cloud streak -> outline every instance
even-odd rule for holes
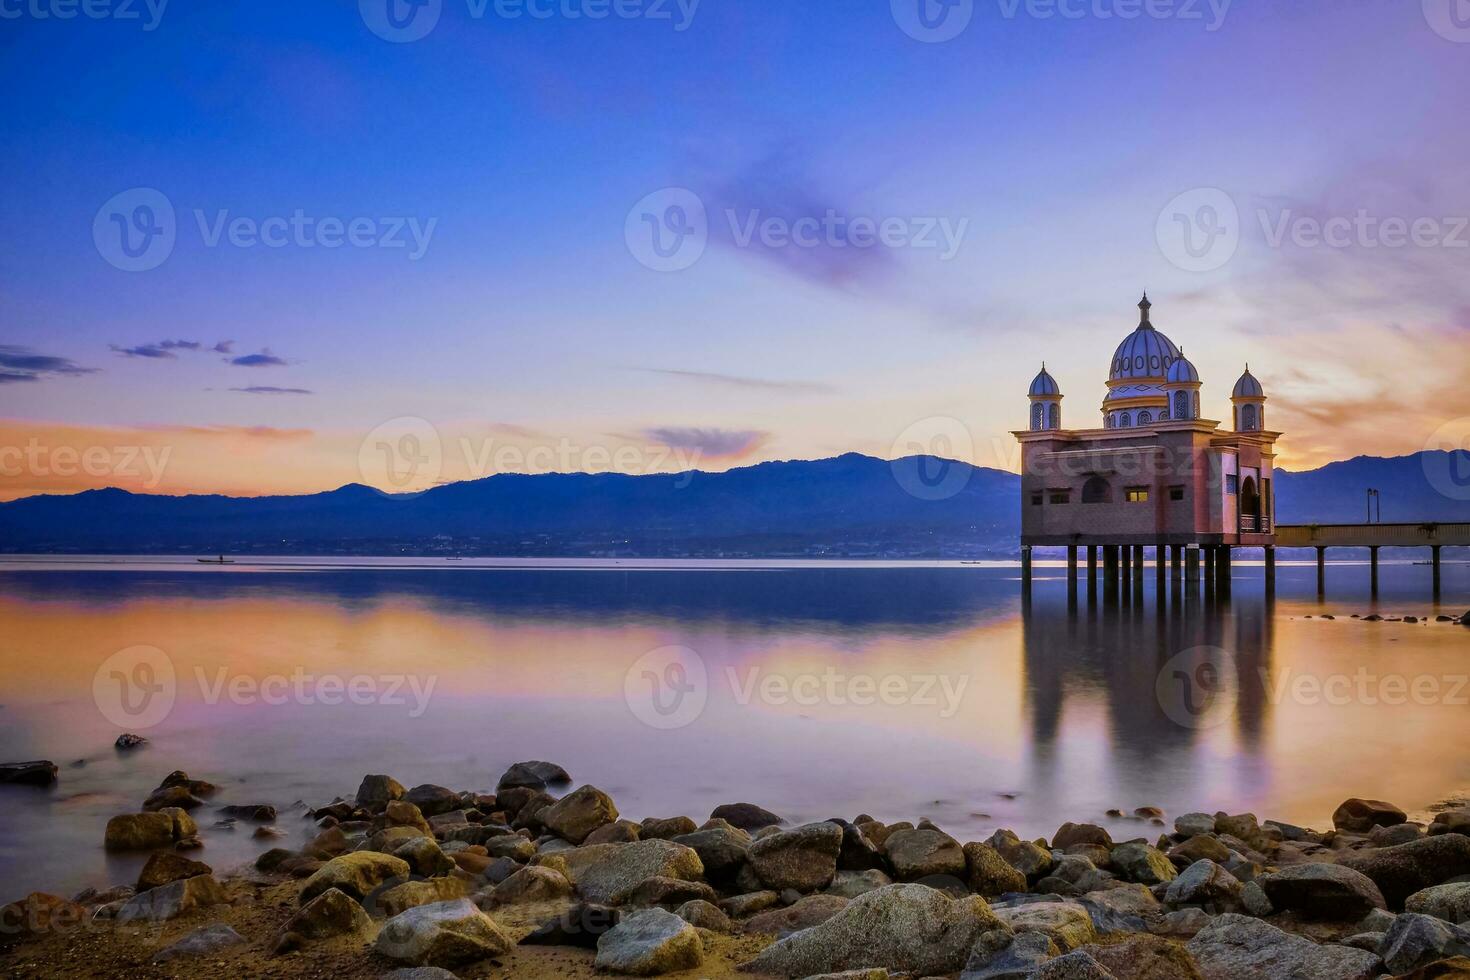
[[[197,352],[205,350],[205,345],[202,341],[179,339],[166,339],[155,343],[148,343],[129,346],[114,344],[108,345],[112,351],[124,357],[148,359],[177,359],[177,351]],[[213,352],[229,353],[233,341],[221,341],[207,349]]]
[[[734,459],[746,456],[758,449],[770,439],[771,433],[760,430],[728,430],[716,428],[686,427],[657,427],[644,430],[643,437],[674,449],[691,450],[708,459]]]
[[[729,387],[767,391],[785,391],[795,393],[830,393],[836,390],[833,386],[823,383],[800,381],[789,381],[757,378],[713,372],[691,370],[640,367],[630,369],[639,372],[708,383]]]
[[[228,363],[235,366],[248,367],[265,367],[284,366],[288,363],[282,358],[271,353],[269,349],[265,349],[258,353],[238,356],[229,359]]]
[[[30,348],[12,345],[0,345],[0,384],[31,383],[50,377],[61,377],[78,376],[96,373],[101,369],[80,366],[68,358],[37,353]]]
[[[273,395],[311,395],[316,393],[310,389],[287,387],[265,386],[251,386],[247,387],[232,387],[229,391],[252,394]]]

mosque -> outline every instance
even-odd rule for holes
[[[1202,555],[1207,567],[1227,571],[1232,546],[1265,547],[1274,558],[1273,444],[1281,434],[1267,429],[1266,395],[1248,366],[1233,388],[1231,429],[1201,416],[1201,374],[1179,347],[1151,323],[1151,303],[1145,294],[1139,305],[1140,323],[1118,346],[1113,356],[1099,427],[1069,428],[1064,425],[1062,387],[1043,366],[1029,389],[1029,428],[1014,433],[1022,448],[1022,547],[1028,558],[1030,546],[1066,546],[1074,578],[1078,546],[1088,547],[1090,574],[1096,571],[1096,549],[1101,546],[1110,571],[1132,559],[1141,564],[1143,546],[1154,546],[1161,570],[1167,547],[1177,572],[1185,548],[1192,568]]]

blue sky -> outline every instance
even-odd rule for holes
[[[151,31],[142,20],[36,17],[64,0],[3,0],[0,21],[0,126],[8,191],[1,201],[0,358],[51,357],[88,373],[44,370],[0,389],[6,439],[189,429],[216,434],[180,448],[199,460],[166,489],[303,490],[349,482],[364,433],[397,416],[429,419],[444,435],[613,445],[675,432],[711,466],[857,450],[887,455],[902,432],[933,417],[959,419],[976,462],[1007,466],[1008,430],[1024,424],[1026,383],[1044,358],[1067,392],[1070,424],[1094,425],[1112,349],[1135,324],[1139,290],[1150,289],[1156,322],[1195,359],[1205,377],[1206,415],[1228,419],[1226,396],[1246,359],[1267,384],[1287,463],[1419,450],[1444,425],[1465,416],[1466,250],[1450,241],[1457,216],[1470,214],[1463,117],[1470,44],[1435,29],[1434,3],[1159,4],[1160,16],[1121,17],[1131,0],[1088,0],[1050,17],[1044,0],[976,2],[970,26],[946,43],[923,43],[903,32],[889,2],[793,3],[709,0],[656,17],[570,18],[597,0],[558,0],[549,18],[473,16],[466,0],[443,0],[439,22],[422,40],[392,44],[372,32],[358,3],[167,4]],[[923,247],[740,247],[725,214],[789,219],[826,213],[965,229],[953,258]],[[624,238],[634,203],[664,188],[689,188],[707,208],[712,242],[695,265],[673,273],[643,267]],[[401,219],[430,230],[422,248],[209,245],[207,229],[223,218],[259,222],[300,212],[312,221],[369,219],[377,236]],[[176,211],[176,245],[157,268],[129,272],[108,263],[94,240],[93,221],[110,198],[137,187],[159,191]],[[1177,194],[1221,188],[1240,209],[1241,246],[1217,269],[1187,271],[1161,245],[1156,221]],[[1344,248],[1270,244],[1269,222],[1358,215],[1438,221],[1435,244],[1385,248],[1359,236]],[[235,462],[242,440],[295,432],[270,469]],[[167,339],[200,344],[149,358],[135,353]],[[265,367],[230,363],[268,351]]]

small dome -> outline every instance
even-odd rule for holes
[[[1200,377],[1197,370],[1194,366],[1181,351],[1179,356],[1172,363],[1167,374],[1166,383],[1173,384],[1200,383]]]
[[[1237,382],[1232,393],[1232,398],[1265,398],[1263,388],[1259,382],[1251,373],[1247,364],[1245,372]]]
[[[1029,396],[1060,396],[1060,389],[1058,384],[1055,380],[1047,371],[1043,365],[1042,369],[1032,382],[1029,392]]]

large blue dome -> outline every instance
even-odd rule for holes
[[[1174,360],[1181,356],[1179,350],[1171,340],[1153,327],[1149,320],[1150,303],[1146,296],[1139,305],[1141,313],[1141,323],[1119,346],[1115,352],[1110,371],[1110,380],[1149,379],[1164,381]]]

